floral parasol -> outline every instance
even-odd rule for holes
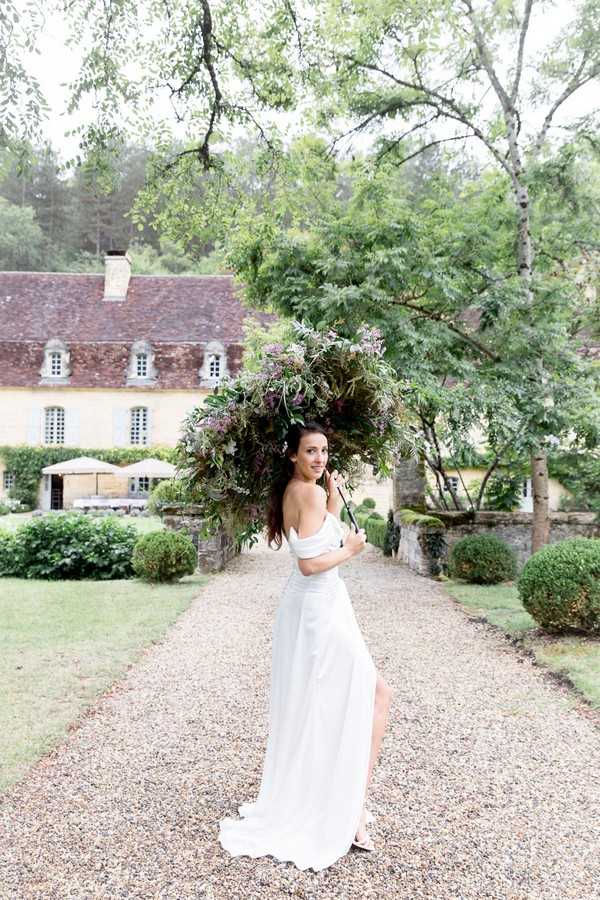
[[[395,371],[383,360],[383,347],[379,331],[364,325],[355,341],[344,338],[333,331],[320,332],[295,321],[290,342],[265,346],[259,371],[246,371],[224,384],[186,417],[178,446],[180,466],[205,514],[209,531],[222,526],[241,543],[252,540],[265,526],[267,505],[274,481],[284,474],[286,463],[284,439],[290,425],[315,419],[323,425],[329,437],[330,465],[345,475],[350,490],[367,462],[384,474],[390,471],[393,452],[402,436],[400,401],[401,390]]]

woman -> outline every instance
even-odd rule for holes
[[[361,552],[365,544],[365,531],[343,533],[339,520],[341,501],[337,490],[338,474],[327,472],[328,444],[324,428],[312,421],[303,426],[292,426],[287,437],[288,474],[273,490],[268,519],[268,540],[279,548],[285,535],[295,563],[277,610],[274,627],[268,740],[259,794],[256,801],[244,803],[238,808],[243,820],[223,819],[218,840],[233,855],[263,856],[268,854],[282,861],[292,861],[298,868],[319,870],[330,866],[354,845],[369,851],[375,849],[366,829],[365,795],[387,722],[390,690],[377,672],[357,624],[345,584],[339,576],[338,567]],[[324,474],[328,492],[316,483]]]

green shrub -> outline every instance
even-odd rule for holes
[[[405,525],[419,525],[427,527],[445,527],[443,522],[439,517],[423,513],[407,508],[399,510],[401,523]]]
[[[557,632],[572,630],[583,631],[590,634],[600,634],[600,540],[588,538],[574,538],[545,546],[532,556],[525,565],[518,581],[519,594],[524,607],[543,628]]]
[[[0,516],[6,515],[10,513],[10,508],[5,504],[1,502],[0,503]]]
[[[181,479],[172,478],[159,481],[153,488],[149,496],[147,506],[148,511],[154,515],[160,514],[162,505],[174,503],[188,503],[193,502],[186,485]]]
[[[16,574],[18,566],[17,564],[15,534],[12,532],[0,530],[0,577],[5,576],[12,576]]]
[[[170,582],[178,580],[183,576],[194,574],[197,562],[197,553],[193,543],[189,536],[180,532],[168,531],[162,531],[146,534],[138,539],[133,555],[133,568],[137,576],[153,582]]]
[[[383,549],[387,526],[385,520],[380,516],[372,516],[367,519],[365,530],[366,528],[367,541],[373,545]]]
[[[386,525],[385,535],[382,549],[385,556],[390,556],[398,551],[401,533],[401,527],[395,523],[394,518],[393,510],[389,510]]]
[[[360,504],[364,509],[375,509],[376,505],[376,501],[372,498],[368,497],[362,500]]]
[[[385,521],[383,516],[378,512],[374,510],[369,510],[369,518],[378,520]]]
[[[462,579],[470,583],[483,584],[494,584],[513,579],[516,574],[516,556],[510,547],[499,538],[493,535],[472,535],[461,539],[451,548],[449,560],[449,573],[451,577]]]
[[[137,535],[136,529],[130,525],[123,525],[113,515],[99,520],[86,517],[79,513],[61,513],[34,518],[19,527],[15,533],[15,552],[17,563],[16,575],[30,579],[36,578],[52,580],[77,579],[106,580],[131,577],[131,559]]]

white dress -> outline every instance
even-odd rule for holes
[[[220,823],[219,842],[232,856],[273,856],[276,860],[293,862],[299,869],[323,870],[348,852],[359,824],[365,793],[372,733],[376,675],[375,667],[359,628],[347,589],[337,568],[307,577],[301,574],[296,560],[318,556],[339,547],[343,531],[337,518],[328,512],[320,529],[310,537],[300,538],[292,527],[289,542],[295,566],[287,582],[276,613],[273,634],[268,738],[258,799],[238,806],[241,819],[225,818]]]

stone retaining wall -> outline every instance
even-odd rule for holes
[[[198,568],[205,573],[217,572],[223,570],[227,562],[239,552],[235,547],[233,540],[223,531],[219,531],[216,535],[206,538],[201,536],[204,526],[204,520],[200,513],[200,508],[195,506],[184,506],[177,504],[161,507],[161,515],[165,527],[175,531],[183,530],[189,534],[197,550],[198,556]]]
[[[466,535],[475,534],[494,534],[506,542],[516,552],[519,571],[531,554],[531,528],[532,514],[525,512],[510,513],[483,511],[472,514],[467,512],[434,512],[444,523],[446,528],[436,529],[414,525],[401,525],[398,513],[395,518],[401,526],[401,534],[398,558],[416,572],[423,575],[434,575],[446,570],[448,554],[453,544]],[[595,513],[563,513],[555,512],[550,515],[550,543],[574,537],[600,538],[600,523],[594,523]]]

